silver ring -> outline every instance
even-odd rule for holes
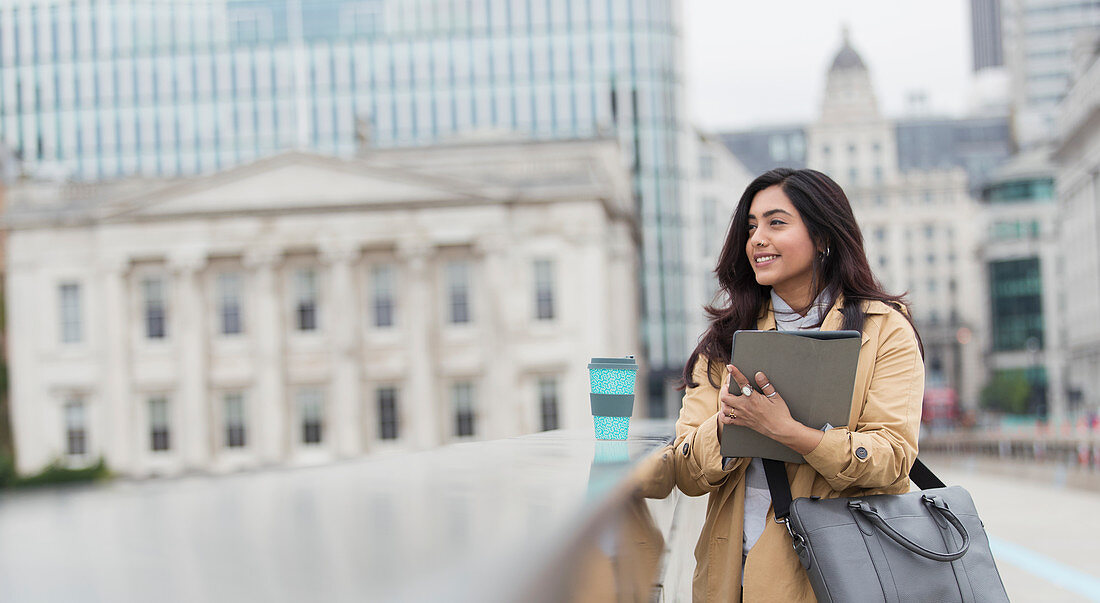
[[[751,396],[753,392],[752,387],[748,385],[744,385],[741,389],[742,394],[747,397],[747,396]]]
[[[761,385],[761,389],[762,389],[771,385],[769,381],[762,386]]]
[[[771,394],[765,394],[767,398],[772,398],[777,395],[778,395],[778,391],[773,391],[773,393]]]

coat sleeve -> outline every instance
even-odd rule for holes
[[[698,385],[685,390],[679,417],[676,424],[676,483],[680,490],[689,496],[698,496],[715,491],[729,479],[737,479],[747,466],[746,459],[734,459],[723,465],[718,434],[718,418],[719,400],[718,389],[711,385],[708,375],[708,359],[700,355],[693,369],[693,378]]]
[[[881,488],[891,485],[907,475],[917,454],[917,444],[924,385],[924,367],[913,328],[900,313],[893,312],[884,319],[871,379],[862,410],[854,431],[847,428],[828,429],[817,448],[804,457],[827,481],[834,490],[839,491],[852,487],[867,488]]]

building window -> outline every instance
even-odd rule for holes
[[[929,266],[931,266],[935,264],[935,255],[932,253],[930,253],[926,255],[926,261]]]
[[[235,335],[243,332],[242,309],[242,278],[240,274],[235,272],[218,274],[216,286],[218,299],[218,314],[220,322],[220,333],[224,335]]]
[[[793,134],[789,138],[788,147],[790,151],[790,156],[792,160],[802,161],[804,159],[805,147],[804,141],[801,135],[797,134]]]
[[[386,265],[374,266],[371,272],[371,305],[373,313],[373,323],[375,327],[383,328],[392,327],[394,323],[394,270],[392,266]]]
[[[153,396],[147,400],[151,441],[151,451],[166,451],[170,449],[170,430],[168,406],[168,399],[164,396]]]
[[[559,429],[559,424],[558,386],[557,379],[547,377],[538,379],[538,390],[539,404],[541,419],[541,431]]]
[[[925,238],[928,240],[934,240],[935,229],[933,225],[925,225],[924,230]]]
[[[702,255],[709,257],[714,253],[714,247],[719,233],[718,229],[720,228],[717,217],[718,207],[717,199],[710,197],[704,197],[702,200],[701,215],[702,222],[700,226],[702,234]]]
[[[451,324],[462,324],[471,322],[471,311],[469,298],[470,292],[470,273],[468,261],[455,261],[447,264],[446,269],[446,276],[449,306],[448,319]]]
[[[888,262],[887,256],[883,255],[879,255],[879,263],[880,267],[884,268],[887,266]]]
[[[699,158],[699,175],[701,180],[708,181],[713,179],[714,175],[714,157],[708,154],[702,154]]]
[[[64,283],[59,286],[60,326],[60,338],[62,343],[79,343],[82,339],[81,304],[80,285],[76,283]]]
[[[875,239],[880,242],[885,241],[886,237],[886,229],[882,227],[875,228]]]
[[[778,162],[786,161],[788,158],[788,153],[787,142],[784,136],[780,135],[774,135],[769,138],[769,150],[772,160]]]
[[[1030,340],[1032,348],[1042,349],[1044,339],[1044,325],[1042,303],[1042,282],[1039,259],[1035,257],[1022,259],[990,262],[989,266],[993,351],[1028,350]]]
[[[380,439],[385,440],[393,440],[398,438],[397,393],[397,389],[391,385],[378,388],[377,393],[378,414]]]
[[[142,287],[144,302],[145,331],[147,339],[162,339],[166,337],[166,302],[164,282],[161,277],[147,277],[142,282]]]
[[[551,320],[555,317],[554,304],[554,268],[552,260],[536,260],[534,264],[535,286],[536,318],[540,320]]]
[[[377,34],[380,28],[383,17],[381,13],[383,6],[379,3],[361,3],[342,6],[339,22],[341,35],[362,36],[368,36]]]
[[[475,419],[473,398],[474,394],[473,384],[469,382],[462,382],[452,385],[452,399],[455,415],[455,435],[460,436],[473,436],[475,432]]]
[[[321,389],[313,387],[298,390],[297,400],[301,418],[302,444],[312,445],[321,443],[323,436],[323,402]]]
[[[317,327],[317,272],[312,269],[300,269],[295,272],[294,281],[296,326],[298,331],[315,331]]]
[[[858,176],[858,169],[852,166],[849,170],[849,181],[854,184],[857,180]]]
[[[243,448],[246,444],[246,434],[244,400],[244,395],[240,392],[226,392],[223,397],[224,419],[227,448]]]
[[[881,183],[883,180],[883,171],[881,166],[876,165],[873,169],[873,177],[875,183]]]
[[[66,453],[71,456],[84,456],[87,452],[87,433],[86,408],[83,400],[77,396],[66,402],[64,412],[66,435]]]

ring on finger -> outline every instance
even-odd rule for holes
[[[735,419],[736,417],[734,413],[732,412],[730,412],[726,415],[731,419]]]
[[[753,391],[750,385],[744,385],[741,389],[742,396],[743,395],[747,397],[751,395]]]
[[[778,391],[774,391],[770,394],[765,394],[766,397],[771,398],[776,397],[774,396],[778,395]]]

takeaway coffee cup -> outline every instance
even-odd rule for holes
[[[626,440],[634,401],[634,389],[638,367],[633,356],[622,358],[593,358],[588,366],[590,377],[590,397],[596,438],[603,440]]]

